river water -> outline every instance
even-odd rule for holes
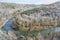
[[[4,26],[2,29],[6,31],[10,30],[14,30],[12,25],[14,20],[14,18],[11,18]],[[55,27],[57,28],[52,28],[41,32],[41,34],[47,34],[51,32],[60,32],[60,27]]]
[[[2,29],[5,31],[12,30],[14,30],[12,25],[14,20],[13,18],[11,19],[6,23]]]

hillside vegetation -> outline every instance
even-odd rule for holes
[[[60,27],[60,2],[56,2],[57,3],[49,4],[49,5],[33,5],[33,4],[29,5],[28,4],[14,4],[14,3],[11,3],[11,4],[10,3],[0,3],[0,25],[2,25],[3,23],[5,23],[6,20],[8,20],[11,17],[12,18],[13,15],[13,18],[15,18],[15,19],[12,25],[14,29],[16,30],[15,33],[17,35],[21,36],[22,35],[27,38],[27,40],[40,40],[40,38],[43,38],[44,39],[44,37],[47,37],[49,39],[48,37],[50,37],[52,39],[53,36],[56,35],[55,34],[54,35],[52,33],[48,33],[48,34],[44,35],[42,33],[46,33],[44,32],[46,30],[50,32],[49,29],[51,29],[51,28],[53,29],[53,28]],[[16,32],[16,31],[18,31]],[[41,32],[43,32],[41,33]],[[23,39],[23,38],[22,39]]]

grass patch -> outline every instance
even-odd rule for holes
[[[21,13],[22,14],[27,14],[28,15],[34,13],[38,13],[42,10],[45,12],[49,10],[46,8],[33,8],[35,9],[27,10]]]
[[[27,36],[36,37],[38,33],[38,31],[15,31],[16,35],[22,35],[26,37]]]

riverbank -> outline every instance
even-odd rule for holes
[[[3,22],[1,26],[0,24],[0,29],[8,22],[10,18],[9,18]]]
[[[51,28],[47,30],[44,30],[40,31],[42,30],[34,31],[19,31],[21,30],[14,31],[15,35],[20,36],[18,35],[22,35],[28,39],[29,39],[29,38],[34,40],[37,39],[37,40],[41,39],[41,36],[44,40],[45,38],[43,37],[46,37],[46,39],[50,39],[51,35],[53,36],[51,37],[53,37],[57,31],[57,33],[60,32],[59,28],[60,30],[60,27],[54,27],[56,28]],[[8,30],[12,30],[10,29],[11,25],[13,27],[12,25],[13,21],[13,19],[9,19],[9,20],[5,25],[7,26],[3,26],[8,28],[5,29],[10,28]],[[54,35],[52,35],[53,33]],[[8,25],[9,25],[10,26],[8,26]]]

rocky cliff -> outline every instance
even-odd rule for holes
[[[26,10],[17,15],[16,16],[16,20],[14,24],[17,26],[18,26],[18,28],[25,31],[26,30],[31,30],[29,31],[36,30],[43,30],[48,29],[54,27],[60,26],[60,21],[59,23],[60,17],[60,10],[59,12],[60,8],[60,2],[57,2],[52,4],[46,5],[42,5],[39,7],[38,7],[31,9]],[[16,24],[16,22],[17,22],[17,23]]]
[[[10,4],[9,3],[0,3],[0,25],[2,25],[4,23],[4,21],[6,21],[10,17],[12,18],[12,16],[15,17],[17,19],[13,22],[13,27],[15,30],[18,30],[18,32],[15,32],[20,35],[19,38],[17,40],[25,40],[25,36],[27,38],[27,40],[40,40],[40,39],[42,40],[46,39],[46,40],[51,40],[52,38],[50,34],[47,35],[45,35],[45,37],[44,36],[40,34],[41,31],[46,30],[51,28],[59,27],[60,26],[60,2],[56,2],[57,3],[49,4],[49,5],[28,5],[28,4],[26,4],[24,5],[24,4],[14,4],[14,3]],[[13,33],[11,33],[11,31],[8,32],[8,34],[7,34],[9,38],[14,38],[15,39],[14,37],[16,36],[15,34],[14,37],[13,37]],[[20,38],[21,35],[23,35],[24,38],[23,38],[22,37]],[[50,37],[48,37],[50,35]],[[0,31],[3,32],[3,31]],[[18,33],[18,32],[20,32]],[[4,37],[5,38],[5,37]],[[51,38],[50,37],[51,37]],[[41,38],[42,38],[42,39]],[[7,39],[6,39],[7,40]],[[13,39],[12,40],[13,40]]]

